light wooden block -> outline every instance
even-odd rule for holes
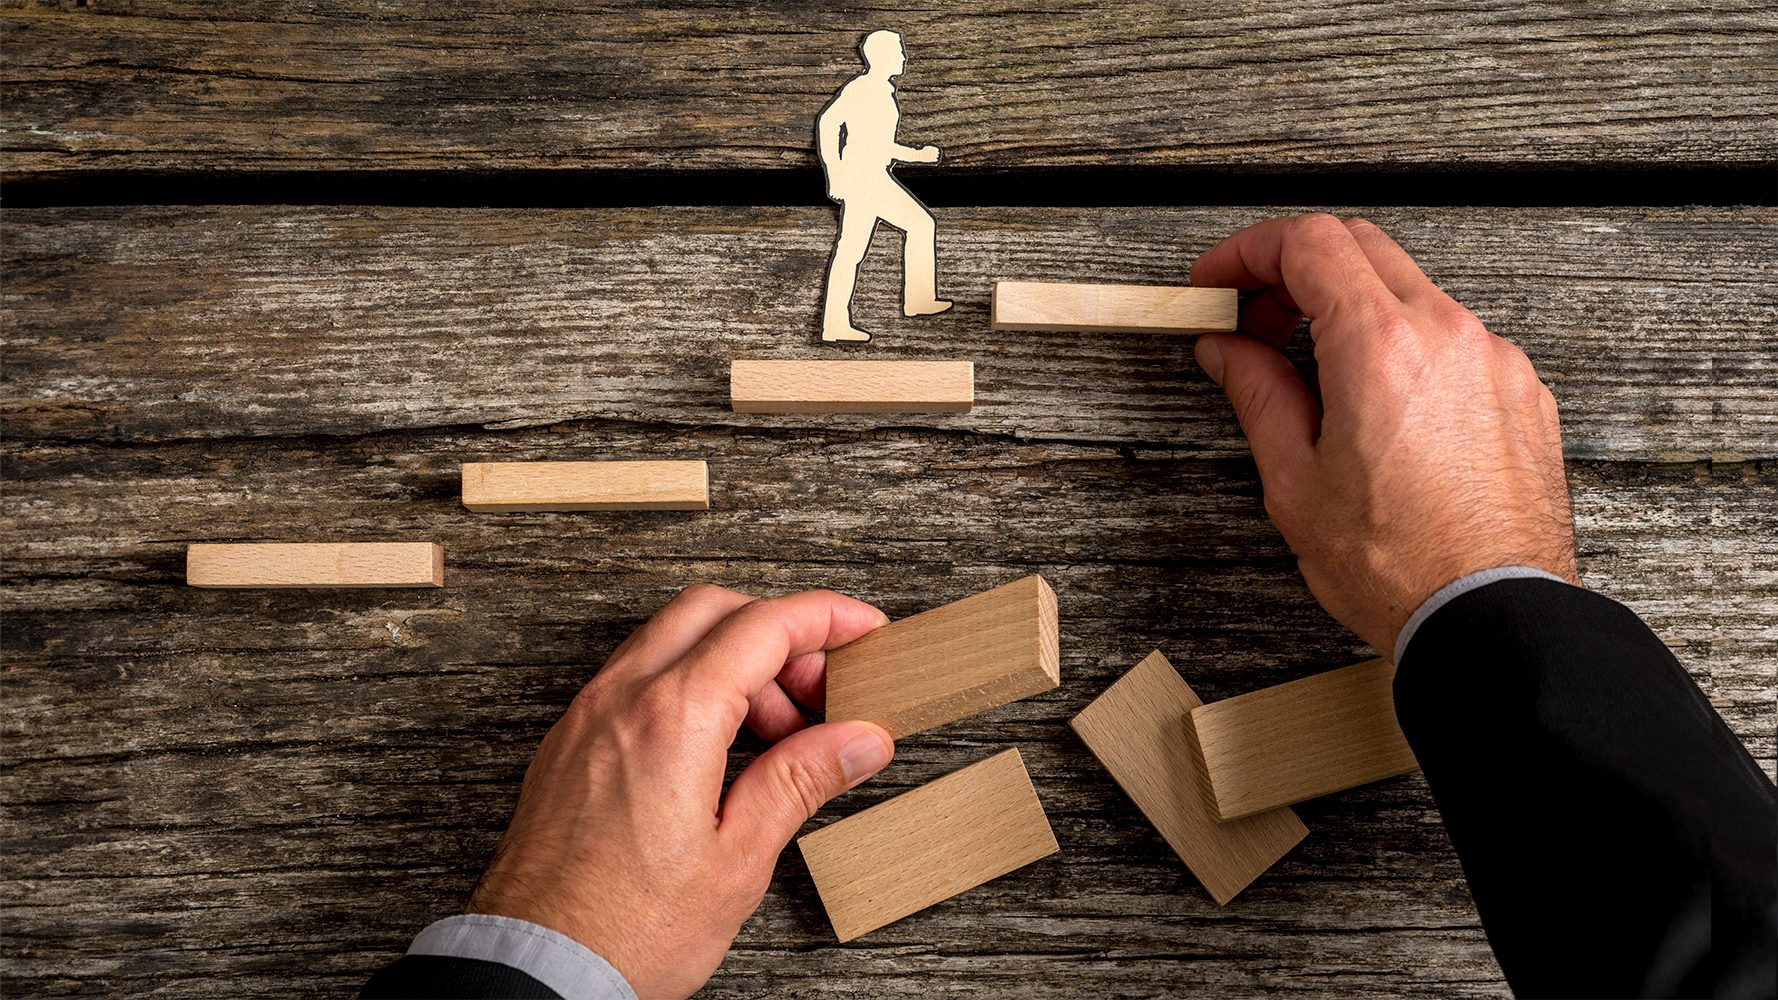
[[[797,841],[839,941],[845,942],[1059,851],[1059,847],[1016,747],[806,835]]]
[[[891,361],[735,360],[731,367],[731,399],[734,412],[748,413],[969,413],[973,404],[973,362],[935,361]]]
[[[1415,770],[1419,766],[1396,720],[1392,695],[1393,665],[1380,658],[1197,707],[1190,714],[1201,747],[1215,807],[1222,818],[1231,820]]]
[[[1054,283],[1044,282],[996,282],[991,309],[991,328],[996,331],[1037,331],[1076,330],[1093,332],[1194,334],[1236,331],[1238,314],[1238,290],[1231,288]]]
[[[882,725],[895,739],[1058,687],[1059,683],[1059,641],[1057,601],[1054,592],[1040,576],[1035,575],[887,625],[826,654],[826,719],[831,720],[862,719]]]
[[[443,586],[443,548],[432,542],[407,542],[399,543],[253,543],[244,544],[192,543],[187,550],[187,581],[190,586],[220,588],[382,588]]]
[[[709,508],[707,464],[702,461],[591,461],[561,462],[462,463],[462,505],[474,512],[578,511],[583,510],[703,510]]]
[[[1072,727],[1219,905],[1226,904],[1307,835],[1307,829],[1290,809],[1282,808],[1232,822],[1220,822],[1210,804],[1207,781],[1186,718],[1202,702],[1158,649],[1145,658],[1069,722]]]

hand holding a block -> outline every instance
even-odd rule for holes
[[[820,708],[824,684],[824,653],[888,623],[883,613],[861,602],[822,590],[764,601],[708,584],[683,591],[620,646],[547,735],[529,769],[510,827],[468,903],[467,911],[525,919],[576,939],[612,964],[642,997],[684,997],[702,987],[765,892],[779,854],[802,824],[828,799],[879,771],[894,753],[888,732],[868,721],[841,721],[806,727],[792,699]],[[723,791],[729,743],[743,722],[774,743]]]
[[[1387,656],[1411,614],[1438,589],[1474,571],[1527,565],[1578,583],[1556,403],[1520,349],[1487,331],[1476,317],[1435,286],[1402,248],[1368,221],[1316,214],[1259,223],[1228,238],[1202,255],[1190,270],[1193,285],[1232,287],[1253,295],[1241,307],[1239,334],[1210,334],[1197,341],[1198,362],[1226,392],[1249,440],[1263,485],[1267,510],[1294,551],[1307,584],[1327,611]],[[1280,352],[1297,323],[1309,316],[1319,370],[1318,394]]]

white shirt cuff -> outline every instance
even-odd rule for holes
[[[1464,576],[1442,588],[1426,600],[1410,617],[1398,636],[1393,652],[1393,663],[1398,665],[1411,639],[1421,624],[1452,599],[1477,588],[1502,580],[1523,578],[1551,580],[1560,583],[1569,583],[1560,577],[1546,571],[1526,566],[1506,566],[1475,572]]]
[[[524,920],[484,914],[455,915],[435,922],[418,933],[407,954],[474,959],[503,964],[530,975],[566,1000],[637,1000],[637,995],[620,973],[594,952],[565,935]]]

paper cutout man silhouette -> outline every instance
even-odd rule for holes
[[[817,146],[825,172],[828,196],[842,206],[840,228],[828,270],[822,337],[823,342],[869,342],[871,335],[852,324],[850,304],[857,276],[879,219],[904,232],[903,275],[903,313],[910,317],[943,313],[954,303],[936,298],[936,223],[927,208],[890,173],[896,162],[938,163],[942,154],[937,146],[910,147],[896,142],[899,113],[893,79],[904,71],[906,58],[900,34],[880,29],[865,36],[859,48],[866,70],[846,83],[817,117]]]

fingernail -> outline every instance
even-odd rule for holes
[[[1209,337],[1201,337],[1196,343],[1194,352],[1196,359],[1207,375],[1220,386],[1223,384],[1224,360],[1217,342]]]
[[[892,749],[882,738],[873,733],[866,732],[855,737],[843,746],[840,753],[842,765],[849,788],[880,771],[889,761],[892,755]]]

